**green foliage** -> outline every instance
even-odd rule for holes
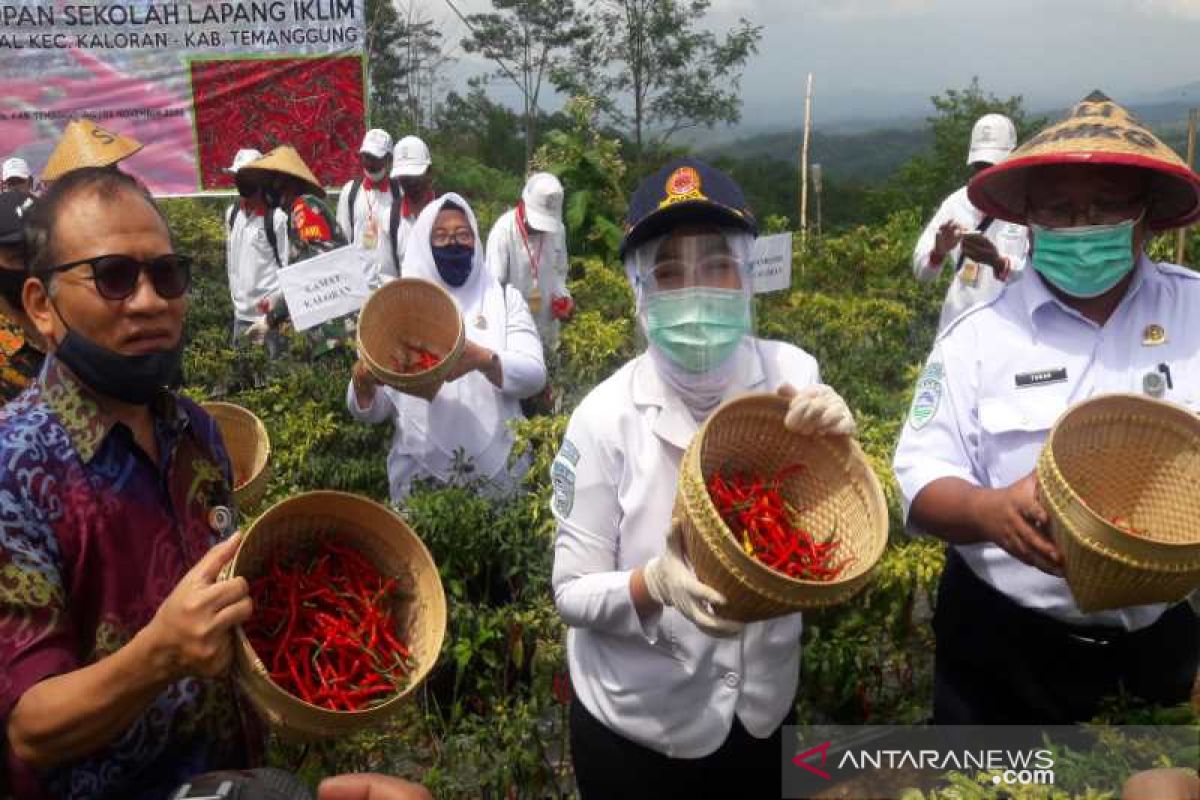
[[[929,214],[945,196],[966,183],[971,174],[966,158],[972,127],[978,118],[989,113],[999,113],[1009,117],[1016,127],[1018,143],[1024,141],[1034,132],[1044,126],[1046,120],[1042,118],[1029,118],[1025,112],[1023,97],[1017,96],[1002,99],[990,93],[985,94],[976,76],[965,89],[948,89],[942,95],[930,97],[935,113],[927,119],[933,135],[933,145],[930,152],[918,155],[900,167],[885,190],[887,205],[892,208],[913,207]]]
[[[622,234],[621,222],[625,214],[625,192],[623,186],[625,166],[620,153],[620,143],[601,134],[596,125],[596,103],[593,99],[581,96],[570,99],[565,111],[572,122],[568,128],[548,133],[542,146],[534,156],[532,169],[554,173],[570,191],[566,198],[564,219],[572,252],[576,254],[597,254],[612,260],[617,252]]]

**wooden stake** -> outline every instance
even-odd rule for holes
[[[1200,118],[1200,109],[1194,107],[1189,113],[1187,148],[1187,163],[1190,168],[1195,169],[1195,157],[1197,133],[1197,123]],[[1180,265],[1184,264],[1186,248],[1186,239],[1188,230],[1185,226],[1177,231],[1175,263]]]
[[[813,74],[809,73],[807,79],[807,85],[805,105],[805,115],[801,159],[800,231],[802,250],[806,244],[807,228],[809,143],[811,130],[811,111],[813,87]]]

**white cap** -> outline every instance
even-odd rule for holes
[[[1000,114],[988,114],[977,120],[972,130],[967,164],[982,163],[995,164],[1003,161],[1016,146],[1016,132],[1013,122],[1007,117]]]
[[[413,176],[424,175],[432,162],[428,147],[421,139],[415,136],[406,136],[398,141],[393,151],[393,160],[392,177]]]
[[[534,173],[527,181],[522,193],[525,215],[528,225],[535,230],[545,232],[556,232],[562,229],[562,213],[564,194],[563,186],[554,175],[544,172]]]
[[[392,137],[383,129],[371,129],[366,132],[362,141],[359,151],[380,159],[385,158],[391,153],[393,145]]]
[[[227,174],[236,174],[241,168],[254,161],[261,159],[263,155],[259,150],[251,148],[247,148],[238,150],[230,167],[224,169]]]
[[[0,175],[0,180],[5,182],[13,178],[18,178],[27,180],[31,178],[31,172],[27,163],[24,159],[17,157],[12,157],[4,161]]]

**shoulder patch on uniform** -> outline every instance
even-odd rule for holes
[[[559,451],[552,464],[550,469],[553,494],[553,509],[558,515],[565,517],[569,516],[573,508],[575,493],[575,485],[576,477],[575,468],[578,463],[580,456],[578,449],[570,440],[564,439]]]
[[[941,362],[931,362],[924,369],[916,384],[913,400],[909,416],[909,424],[915,430],[921,430],[935,416],[938,410],[943,392],[944,369]]]

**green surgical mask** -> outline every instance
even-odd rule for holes
[[[674,362],[688,372],[701,373],[720,365],[730,358],[750,327],[748,302],[742,290],[701,287],[690,287],[684,289],[661,291],[652,294],[645,299],[647,337]]]
[[[1114,224],[1052,229],[1036,225],[1030,225],[1033,235],[1032,265],[1048,282],[1074,298],[1091,298],[1099,296],[1111,289],[1132,271],[1135,264],[1132,245],[1135,219]]]

